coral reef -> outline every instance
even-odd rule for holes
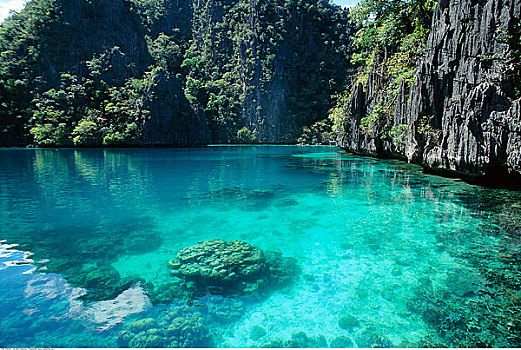
[[[197,206],[210,202],[220,206],[231,207],[229,208],[239,207],[245,210],[254,211],[258,211],[269,207],[276,198],[278,193],[276,188],[270,190],[266,189],[249,189],[238,186],[208,190],[208,193],[195,195],[189,193],[186,198],[190,205]]]
[[[368,327],[357,336],[357,343],[359,347],[368,348],[389,348],[394,347],[394,344],[384,335],[376,328],[372,327]]]
[[[86,225],[77,225],[42,229],[18,234],[12,237],[13,241],[19,242],[34,254],[35,265],[47,273],[58,273],[64,276],[71,285],[87,289],[87,293],[81,298],[85,301],[92,302],[114,299],[121,293],[139,282],[144,282],[139,278],[122,278],[119,273],[111,264],[121,255],[140,254],[158,249],[162,241],[157,231],[154,230],[155,224],[154,220],[148,217],[142,218],[136,218],[131,222],[124,222],[102,229],[94,229]]]
[[[250,331],[250,338],[255,341],[256,341],[265,336],[266,335],[266,331],[263,327],[256,325],[252,327]]]
[[[77,270],[77,275],[69,277],[69,281],[73,284],[84,286],[87,290],[86,294],[81,297],[82,300],[89,301],[98,301],[114,299],[123,292],[128,289],[133,285],[141,281],[140,279],[132,278],[121,278],[118,271],[108,263],[103,263],[99,262],[93,266],[84,266]]]
[[[270,342],[263,345],[262,348],[323,348],[328,346],[327,341],[323,335],[321,335],[310,337],[303,331],[293,332],[291,339],[285,341],[281,340],[274,340]]]
[[[192,311],[188,306],[175,306],[165,310],[156,318],[150,317],[133,321],[125,325],[124,329],[120,334],[118,340],[118,346],[123,347],[157,348],[166,347],[170,348],[193,347],[213,347],[213,341],[205,325],[205,321],[201,313]]]
[[[333,338],[330,342],[330,348],[349,348],[354,346],[353,342],[350,338],[343,336]]]
[[[161,284],[156,287],[151,283],[146,284],[147,293],[149,297],[154,305],[163,304],[167,304],[174,300],[179,298],[184,299],[189,298],[190,294],[182,285],[176,282],[172,282],[170,283]]]
[[[521,313],[521,300],[519,289],[513,289],[497,282],[480,286],[468,291],[468,286],[474,286],[473,280],[462,282],[462,289],[455,289],[452,282],[453,276],[449,275],[445,285],[439,286],[423,283],[417,286],[417,296],[408,303],[409,310],[419,314],[428,325],[437,331],[422,340],[421,347],[517,347],[521,342],[521,323],[518,318]],[[461,281],[467,278],[474,279],[475,275],[465,275],[460,272],[461,276],[457,279]]]
[[[261,293],[270,287],[280,286],[289,282],[300,272],[295,259],[282,257],[280,253],[265,252],[245,242],[239,241],[228,242],[218,239],[214,239],[185,248],[178,252],[176,258],[169,262],[172,274],[187,282],[185,285],[188,289],[192,289],[196,294],[206,294],[239,295],[257,292]]]
[[[359,327],[360,325],[358,321],[354,316],[347,314],[343,315],[339,318],[338,323],[339,327],[344,330],[349,330],[356,327]]]
[[[236,298],[228,298],[223,296],[215,295],[208,295],[198,300],[205,308],[209,316],[211,316],[213,320],[218,323],[227,323],[236,320],[240,318],[245,314],[247,305],[243,300]]]

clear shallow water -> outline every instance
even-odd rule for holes
[[[164,328],[175,317],[189,320],[196,312],[201,324],[190,323],[192,337],[205,332],[211,339],[207,344],[217,347],[282,346],[401,346],[521,346],[520,239],[521,195],[517,192],[484,189],[457,181],[422,174],[419,168],[394,161],[382,161],[352,156],[331,147],[260,146],[256,147],[212,147],[201,149],[75,150],[0,150],[0,335],[0,347],[113,347],[127,345],[120,340],[136,320],[154,318],[158,324],[152,330]],[[167,264],[181,248],[214,238],[243,240],[263,250],[278,251],[297,260],[303,272],[293,283],[262,298],[248,296],[233,298],[209,296],[188,303],[180,298],[158,299],[156,292],[172,281]],[[130,345],[153,346],[153,342],[142,341]]]

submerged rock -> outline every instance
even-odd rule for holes
[[[188,296],[187,291],[182,286],[174,282],[170,282],[172,283],[161,284],[156,287],[151,283],[149,283],[146,285],[149,297],[154,305],[161,304],[167,304],[171,301],[177,299],[182,299]]]
[[[330,348],[349,348],[354,346],[353,341],[349,338],[344,336],[340,336],[331,340],[330,344]]]
[[[238,186],[234,187],[228,187],[216,189],[213,189],[202,195],[188,195],[187,199],[189,200],[190,204],[199,206],[202,203],[212,202],[220,206],[231,207],[236,207],[238,206],[245,210],[250,210],[254,211],[261,210],[271,205],[277,195],[277,191],[264,189],[249,189]]]
[[[143,231],[132,231],[126,236],[122,239],[121,246],[121,250],[128,254],[141,254],[153,251],[160,247],[162,243],[162,240],[159,234],[155,232]]]
[[[198,300],[203,305],[204,305],[208,314],[215,322],[220,323],[227,323],[233,320],[237,320],[241,318],[246,312],[246,306],[245,302],[237,298],[229,298],[224,296],[214,295],[208,295]]]
[[[285,344],[295,348],[310,348],[325,347],[327,346],[327,342],[324,336],[320,335],[313,337],[308,337],[305,332],[297,332],[292,334],[291,342]]]
[[[128,329],[133,332],[136,333],[150,329],[156,327],[157,323],[155,319],[153,318],[147,318],[143,319],[132,322],[128,325]]]
[[[382,334],[375,328],[370,327],[366,329],[358,335],[358,339],[357,343],[360,347],[369,348],[389,348],[394,347],[394,344],[386,337]]]
[[[87,293],[81,297],[82,300],[89,301],[97,301],[114,299],[123,292],[142,280],[135,278],[121,278],[119,273],[112,265],[99,263],[95,266],[90,266],[79,269],[76,276],[70,280],[74,282],[78,281],[79,284],[87,288]]]
[[[340,317],[338,321],[338,324],[340,328],[345,330],[349,330],[356,327],[359,327],[360,325],[358,321],[354,316],[350,315],[347,314]]]
[[[324,348],[328,346],[327,341],[323,335],[319,335],[310,337],[306,333],[302,331],[292,333],[291,339],[285,341],[280,339],[275,339],[266,344],[262,345],[262,348]]]
[[[262,337],[266,335],[266,331],[263,327],[255,325],[250,330],[250,338],[255,341]]]
[[[177,257],[169,262],[173,275],[187,282],[185,287],[193,289],[195,292],[205,294],[209,292],[215,294],[236,295],[260,292],[269,286],[279,286],[291,281],[300,272],[295,259],[282,257],[282,254],[273,252],[265,252],[243,241],[234,241],[228,242],[218,239],[213,239],[183,249],[177,253]]]

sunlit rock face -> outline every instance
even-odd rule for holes
[[[462,1],[446,0],[440,1],[435,11],[430,36],[428,40],[426,54],[419,64],[416,81],[411,89],[402,88],[392,122],[395,127],[403,124],[407,126],[402,148],[396,148],[391,141],[387,141],[378,136],[372,137],[362,132],[360,126],[361,120],[372,109],[380,82],[376,74],[368,80],[367,86],[360,85],[354,89],[350,105],[350,118],[346,133],[340,136],[340,146],[351,151],[383,157],[397,157],[421,164],[427,169],[441,173],[458,175],[482,183],[496,185],[516,185],[521,177],[521,104],[518,91],[521,78],[519,62],[519,24],[521,13],[521,0]]]

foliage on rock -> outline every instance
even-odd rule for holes
[[[358,84],[362,84],[366,88],[371,85],[371,90],[363,91],[366,95],[365,103],[369,107],[358,126],[365,135],[391,144],[398,150],[403,147],[403,129],[401,125],[394,125],[393,119],[399,100],[400,92],[409,90],[415,81],[418,61],[425,52],[425,47],[431,25],[432,15],[436,2],[431,0],[427,1],[410,0],[406,1],[386,0],[382,1],[364,0],[357,5],[351,15],[360,28],[356,34],[354,41],[358,51],[353,56],[353,64],[358,65],[358,73],[350,89],[341,95],[333,111],[334,121],[333,129],[343,136],[352,122],[352,116],[348,106],[351,102],[351,97]]]
[[[226,0],[194,2],[183,0],[172,2],[161,0],[71,0],[31,0],[21,12],[13,15],[0,25],[0,145],[34,145],[51,147],[74,146],[105,146],[166,143],[202,143],[210,141],[209,131],[214,142],[290,142],[296,140],[299,130],[323,118],[332,102],[331,96],[341,90],[349,63],[350,27],[345,10],[320,0],[276,0],[265,2],[230,1]],[[162,92],[155,91],[153,75],[159,70],[170,77]],[[145,136],[147,123],[161,129]],[[170,126],[175,123],[182,125],[182,131]],[[161,133],[176,133],[175,137]]]

